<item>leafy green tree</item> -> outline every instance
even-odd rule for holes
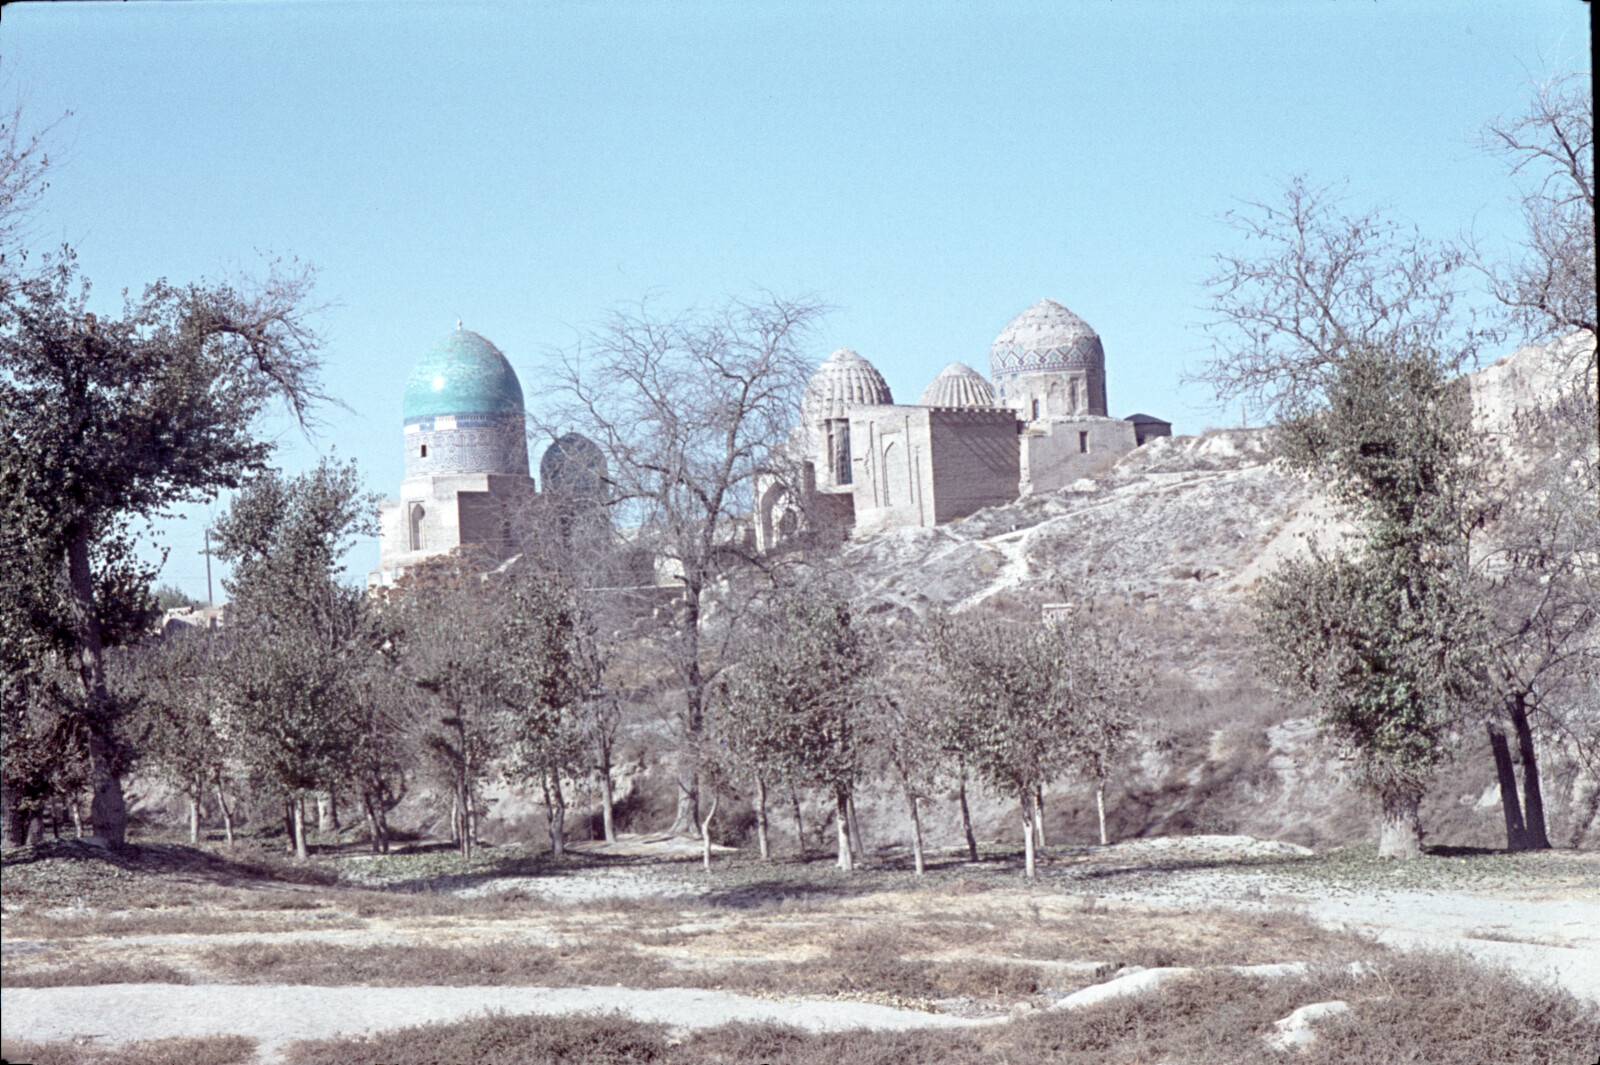
[[[221,676],[216,635],[209,631],[179,631],[135,649],[134,678],[140,694],[131,717],[141,762],[189,801],[191,843],[199,843],[201,811],[208,793],[214,791],[225,819],[228,839],[232,843],[232,826],[225,793],[227,752],[217,729],[221,708]]]
[[[508,776],[538,778],[545,797],[553,856],[563,857],[566,804],[561,780],[580,763],[586,739],[581,707],[596,694],[601,677],[600,664],[580,632],[579,612],[570,588],[564,587],[556,575],[526,562],[503,579],[497,598],[499,614],[490,661],[493,694],[502,708],[512,752],[507,765]]]
[[[716,729],[738,756],[737,761],[758,785],[758,816],[764,818],[765,792],[773,780],[822,788],[832,795],[836,804],[839,868],[849,871],[854,864],[850,843],[849,810],[853,789],[864,767],[864,739],[860,727],[862,683],[871,665],[870,649],[853,624],[848,604],[825,591],[796,590],[782,596],[764,624],[764,637],[725,678],[723,707]]]
[[[437,782],[447,785],[452,804],[451,832],[464,860],[469,857],[476,836],[477,785],[505,740],[503,714],[495,690],[494,654],[497,618],[485,580],[485,567],[464,556],[448,556],[410,568],[401,580],[383,593],[381,615],[387,650],[400,677],[426,696],[431,707],[415,718],[419,751]]]
[[[127,828],[116,736],[119,710],[106,681],[105,652],[117,633],[143,628],[150,610],[149,573],[133,563],[126,532],[129,519],[153,517],[180,503],[208,499],[262,469],[272,446],[251,432],[259,416],[280,399],[301,420],[322,396],[316,384],[319,340],[306,326],[309,273],[275,271],[258,287],[151,284],[139,299],[127,299],[121,317],[100,319],[87,311],[89,292],[68,255],[42,277],[6,285],[0,296],[0,513],[6,536],[1,554],[15,565],[62,576],[34,616],[49,645],[69,658],[79,679],[75,710],[86,726],[93,791],[91,821],[96,835],[121,843]]]
[[[939,741],[941,724],[948,716],[948,696],[932,679],[937,672],[925,645],[909,640],[896,647],[887,639],[874,657],[879,664],[869,685],[863,724],[871,766],[896,786],[907,802],[915,875],[923,876],[925,867],[920,803],[930,797],[948,768],[950,751]]]
[[[1077,734],[1071,677],[1063,667],[1072,654],[1069,629],[1056,625],[1024,626],[999,623],[995,618],[935,618],[933,634],[935,653],[951,696],[952,721],[944,729],[988,788],[1021,804],[1027,877],[1035,876],[1036,805],[1042,786],[1068,768]]]
[[[1284,454],[1292,466],[1322,477],[1336,501],[1348,508],[1362,533],[1356,551],[1290,562],[1264,581],[1259,597],[1259,632],[1267,671],[1289,691],[1317,702],[1324,727],[1354,755],[1362,782],[1382,805],[1380,857],[1411,858],[1420,854],[1419,802],[1436,767],[1448,757],[1461,713],[1484,701],[1486,613],[1471,589],[1469,565],[1469,431],[1464,389],[1430,351],[1353,348],[1327,388],[1327,409],[1286,422],[1280,429]]]
[[[359,691],[357,679],[377,661],[376,630],[364,592],[341,582],[342,558],[356,537],[373,532],[376,498],[363,493],[353,462],[342,466],[325,459],[313,471],[290,479],[269,471],[241,491],[216,526],[218,556],[233,565],[233,574],[224,584],[231,597],[234,616],[225,664],[226,696],[225,735],[250,765],[274,782],[291,804],[296,856],[307,856],[301,801],[306,793],[328,788],[346,778],[350,753],[360,736],[354,708]]]

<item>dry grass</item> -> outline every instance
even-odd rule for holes
[[[977,922],[971,914],[941,912],[931,914],[893,913],[849,920],[837,913],[818,921],[744,919],[718,930],[686,932],[678,928],[590,928],[555,947],[516,939],[479,939],[459,943],[354,946],[321,942],[255,943],[211,947],[195,957],[199,967],[226,981],[336,986],[564,986],[621,985],[639,988],[700,987],[769,995],[843,996],[927,1009],[934,1000],[964,998],[993,1007],[1076,990],[1125,965],[1231,965],[1278,961],[1345,961],[1382,956],[1382,949],[1365,940],[1324,931],[1296,916],[1249,916],[1223,912],[1174,916],[1126,912],[1073,919]],[[1050,964],[1062,960],[1086,963],[1073,969]]]
[[[27,1063],[31,1065],[243,1065],[254,1060],[256,1040],[237,1036],[218,1036],[199,1038],[176,1038],[108,1046],[74,1042],[37,1043],[6,1040],[0,1043],[0,1062]]]
[[[386,1033],[367,1039],[302,1042],[287,1048],[291,1065],[414,1065],[455,1061],[497,1065],[556,1062],[610,1063],[649,1062],[664,1065],[887,1065],[909,1061],[924,1065],[1113,1065],[1166,1061],[1198,1065],[1280,1065],[1286,1059],[1263,1043],[1275,1020],[1308,1003],[1343,998],[1353,1010],[1322,1025],[1318,1041],[1294,1059],[1304,1065],[1394,1065],[1424,1061],[1446,1065],[1558,1065],[1593,1061],[1600,1050],[1600,1010],[1560,991],[1532,986],[1450,956],[1426,955],[1397,959],[1365,978],[1325,969],[1308,977],[1266,981],[1217,970],[1163,986],[1162,990],[1077,1011],[1036,1014],[1005,1025],[959,1030],[809,1033],[773,1024],[727,1024],[674,1038],[664,1026],[637,1022],[624,1016],[492,1017]]]
[[[168,965],[137,961],[87,961],[68,965],[19,970],[6,970],[0,984],[7,988],[30,988],[145,983],[186,984],[191,982],[189,975]]]
[[[25,913],[6,916],[6,935],[11,938],[44,939],[55,940],[94,937],[123,937],[153,935],[201,935],[361,928],[363,921],[329,909],[305,909],[294,907],[283,913],[223,912],[193,909],[98,913]]]

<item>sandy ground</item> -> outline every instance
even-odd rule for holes
[[[709,1027],[732,1021],[776,1021],[807,1029],[948,1027],[971,1023],[949,1016],[856,1002],[758,999],[725,992],[683,989],[639,990],[614,987],[537,988],[505,987],[322,987],[270,985],[154,985],[140,984],[66,988],[8,989],[3,992],[4,1036],[27,1040],[59,1040],[88,1037],[104,1042],[170,1037],[239,1034],[259,1039],[258,1058],[265,1063],[277,1060],[284,1044],[296,1040],[367,1034],[410,1025],[456,1020],[493,1010],[518,1015],[620,1010],[637,1018],[684,1028]]]

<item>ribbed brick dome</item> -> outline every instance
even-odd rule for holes
[[[845,417],[845,405],[876,404],[889,404],[893,402],[889,389],[881,373],[867,360],[851,349],[841,348],[833,353],[819,368],[807,384],[802,401],[802,410],[806,422],[813,423],[824,420]]]
[[[955,408],[978,407],[991,407],[996,405],[996,396],[993,386],[978,372],[961,362],[955,362],[946,367],[926,388],[919,399],[920,406]]]

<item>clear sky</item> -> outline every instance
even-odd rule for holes
[[[329,389],[348,404],[311,443],[276,422],[280,465],[296,473],[327,449],[356,459],[372,490],[394,494],[402,475],[401,392],[412,362],[459,318],[505,351],[537,404],[541,363],[618,305],[650,294],[672,307],[769,290],[830,303],[814,356],[848,345],[875,362],[903,403],[955,359],[987,372],[988,343],[1017,311],[1048,295],[1086,319],[1104,339],[1111,414],[1154,413],[1183,434],[1238,421],[1180,375],[1205,355],[1203,280],[1212,254],[1236,246],[1220,216],[1243,201],[1272,198],[1290,175],[1345,182],[1352,208],[1380,205],[1442,238],[1472,227],[1492,244],[1514,238],[1518,219],[1503,163],[1475,147],[1483,122],[1522,107],[1530,79],[1589,66],[1589,6],[1576,0],[1316,2],[782,3],[11,3],[0,14],[0,55],[38,122],[72,110],[57,135],[60,159],[34,230],[41,245],[70,241],[108,311],[124,286],[221,276],[259,263],[258,252],[298,255],[319,267]],[[211,505],[161,527],[171,554],[162,578],[204,598],[201,528]],[[352,553],[353,575],[376,565],[375,541]]]

